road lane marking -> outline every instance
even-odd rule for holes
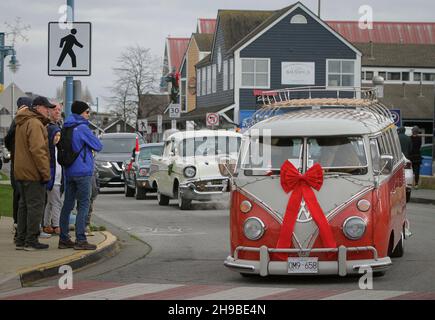
[[[322,299],[323,300],[382,300],[389,299],[409,293],[408,291],[394,291],[372,290],[355,290],[332,296]]]
[[[248,300],[260,298],[264,296],[286,292],[295,289],[291,288],[282,288],[260,287],[237,287],[232,289],[224,290],[220,292],[205,295],[197,296],[188,300],[241,300]]]

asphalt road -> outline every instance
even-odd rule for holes
[[[109,189],[103,189],[104,194],[100,194],[96,203],[96,215],[103,220],[129,233],[147,244],[147,254],[133,262],[114,270],[110,270],[110,260],[95,268],[105,268],[104,273],[90,272],[85,278],[101,281],[115,281],[125,283],[137,282],[150,283],[217,284],[241,286],[245,285],[287,287],[299,287],[317,289],[358,289],[358,277],[350,277],[342,278],[333,276],[311,277],[281,277],[281,276],[245,278],[223,266],[223,262],[229,252],[228,204],[222,203],[194,203],[192,210],[180,211],[173,200],[168,208],[159,206],[155,196],[149,196],[147,200],[138,201],[133,198],[126,198],[122,193],[115,193]],[[408,204],[408,212],[413,236],[406,241],[405,257],[393,260],[393,267],[382,277],[375,278],[374,290],[393,290],[431,292],[435,292],[435,205]]]

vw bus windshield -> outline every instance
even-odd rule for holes
[[[310,168],[315,163],[319,163],[326,173],[334,173],[355,174],[359,175],[367,173],[367,160],[364,145],[364,140],[360,137],[338,137],[334,136],[302,138],[279,136],[268,137],[264,136],[251,136],[245,138],[240,154],[239,163],[239,167],[244,171],[245,175],[253,175],[257,176],[266,175],[274,175],[279,174],[282,164],[287,160],[302,172],[304,159],[307,158],[306,168]],[[307,153],[307,157],[303,157],[304,144],[306,145]]]
[[[302,169],[302,156],[303,138],[282,137],[276,136],[272,137],[262,136],[250,136],[245,142],[240,154],[240,167],[244,170],[246,175],[265,175],[276,174],[280,169],[283,163],[287,160],[291,161],[297,168]]]
[[[326,172],[338,172],[354,174],[365,174],[366,170],[360,170],[367,167],[367,159],[363,139],[360,137],[346,137],[328,136],[326,137],[316,137],[308,138],[307,142],[308,156],[308,167],[311,167],[315,163],[319,163]]]

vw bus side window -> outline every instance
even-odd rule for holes
[[[241,155],[242,157],[240,165],[246,176],[258,176],[275,174],[279,174],[282,165],[287,159],[301,171],[302,165],[302,155],[303,139],[298,138],[275,136],[271,137],[259,136],[252,136],[243,142],[249,146],[243,146]]]
[[[314,137],[308,139],[308,167],[315,163],[319,163],[326,172],[339,172],[362,175],[367,173],[367,159],[365,151],[363,139],[360,137],[346,137],[329,136],[325,137]]]
[[[381,169],[380,165],[381,161],[379,146],[377,140],[377,139],[370,139],[370,149],[372,162],[373,168],[373,172],[375,173],[379,173]]]

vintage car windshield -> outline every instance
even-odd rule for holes
[[[152,155],[161,156],[163,152],[163,146],[153,146],[151,147],[147,147],[141,148],[139,155],[139,161],[148,160],[150,160]]]
[[[110,138],[106,138],[101,140],[103,147],[100,153],[131,153],[131,151],[135,146],[136,140],[131,138],[118,138],[114,139]]]
[[[302,164],[301,160],[302,156],[303,138],[282,137],[278,136],[270,137],[256,136],[258,137],[251,137],[247,140],[245,142],[240,154],[241,168],[253,170],[247,174],[258,175],[269,174],[270,172],[279,171],[283,163],[287,160],[291,161],[297,168],[301,168]]]
[[[354,173],[353,168],[361,168],[367,166],[367,160],[363,140],[361,137],[331,136],[324,136],[320,137],[312,137],[307,140],[308,154],[308,167],[312,166],[314,163],[318,163],[325,169],[330,169],[327,171]]]
[[[197,156],[205,156],[228,155],[237,156],[238,151],[240,147],[241,139],[237,137],[221,136],[208,136],[204,137],[187,138],[181,141],[179,145],[180,154],[184,157]]]

